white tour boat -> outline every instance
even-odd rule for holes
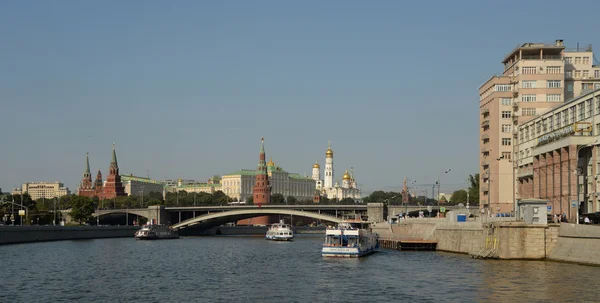
[[[378,235],[377,233],[373,233],[369,227],[369,223],[364,221],[346,221],[341,223],[336,227],[328,227],[326,230],[326,237],[322,249],[322,256],[327,257],[361,257],[373,253],[379,249]]]
[[[142,228],[135,233],[135,239],[146,240],[170,239],[180,238],[176,230],[172,230],[168,225],[151,224],[143,225]]]
[[[283,220],[280,220],[280,223],[276,223],[269,226],[265,237],[267,240],[280,241],[291,241],[294,237],[294,232],[289,224],[285,224]]]

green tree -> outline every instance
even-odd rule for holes
[[[465,204],[467,200],[467,191],[465,190],[456,190],[452,195],[450,199],[451,204],[455,205],[461,203]]]
[[[470,186],[468,190],[469,196],[469,203],[472,205],[479,205],[480,187],[480,175],[481,174],[477,173],[474,175],[469,175],[468,180]]]
[[[279,205],[280,204],[285,204],[285,200],[283,195],[278,193],[271,195],[271,199],[270,203],[273,204]]]
[[[96,207],[93,202],[93,200],[87,197],[79,196],[74,196],[71,200],[72,206],[70,214],[73,220],[81,224],[85,223],[89,221],[93,218],[92,214],[93,214]]]
[[[298,200],[293,196],[288,196],[287,199],[287,204],[292,204],[290,205],[298,204]]]
[[[345,205],[350,205],[355,203],[354,199],[350,198],[347,197],[347,198],[342,199],[340,202],[340,204]]]
[[[213,198],[212,200],[213,204],[220,205],[225,205],[230,202],[230,200],[228,196],[226,195],[221,191],[217,191],[213,194]]]
[[[246,200],[246,202],[248,205],[252,205],[253,203],[253,196],[248,197]]]

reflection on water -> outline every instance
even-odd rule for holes
[[[74,302],[78,301],[115,302],[139,301],[150,302],[359,302],[407,301],[412,302],[485,302],[598,301],[600,283],[595,277],[600,274],[600,267],[537,261],[520,261],[474,260],[465,255],[431,252],[403,252],[388,250],[360,259],[343,259],[323,258],[320,254],[322,236],[297,235],[294,242],[271,242],[259,237],[199,237],[160,241],[137,241],[133,239],[107,239],[55,242],[0,246],[0,259],[3,263],[4,275],[0,287],[1,301],[22,302]]]

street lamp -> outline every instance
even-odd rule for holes
[[[437,176],[439,177],[438,178],[436,183],[438,188],[438,194],[437,199],[438,203],[438,217],[439,215],[440,198],[439,196],[440,194],[440,179],[442,174],[441,174]],[[448,174],[451,170],[452,169],[447,169],[444,173],[444,174]]]
[[[589,147],[593,147],[598,141],[599,140],[593,140],[595,141],[589,144],[583,145],[577,147],[576,155],[577,161],[577,167],[575,171],[575,175],[577,176],[577,184],[576,191],[577,195],[576,210],[576,224],[579,224],[579,220],[580,204],[581,203],[580,198],[580,190],[579,176],[583,176],[586,177],[586,173],[585,175],[582,168],[580,172],[579,170],[579,153],[581,149]],[[584,199],[586,199],[585,195]],[[570,210],[570,206],[568,209]],[[584,193],[585,194],[585,190]]]

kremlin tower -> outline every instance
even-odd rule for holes
[[[256,179],[255,184],[253,188],[253,204],[258,205],[269,204],[271,196],[270,186],[268,176],[264,146],[264,138],[261,138],[261,147],[259,157],[259,163],[257,167],[256,174]],[[269,216],[265,216],[252,219],[253,224],[257,224],[261,225],[269,223]]]
[[[100,197],[101,197],[103,185],[102,176],[101,170],[99,168],[93,187],[95,195],[95,196]]]
[[[333,182],[334,178],[333,159],[333,150],[332,152],[330,141],[326,153],[325,169],[324,174],[324,188],[331,188],[334,186]]]
[[[89,153],[86,153],[86,169],[83,175],[82,181],[78,189],[78,195],[87,197],[91,197],[95,196],[95,192],[93,188],[89,162]]]
[[[102,190],[102,198],[106,199],[110,199],[119,196],[126,196],[122,182],[119,173],[119,169],[117,161],[115,146],[113,142],[112,158],[111,163],[109,169],[109,175],[107,176],[106,183]]]

